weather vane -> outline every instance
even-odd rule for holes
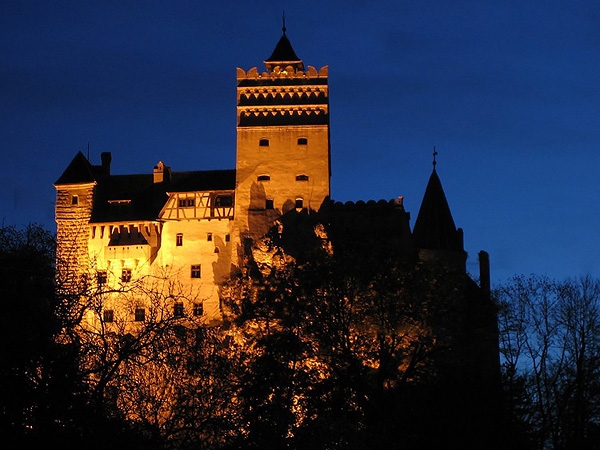
[[[437,153],[436,149],[434,145],[433,158],[433,170],[437,169],[436,168],[437,163],[436,160],[436,156],[438,155],[438,151]]]

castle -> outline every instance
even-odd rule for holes
[[[401,200],[338,203],[330,198],[330,149],[328,68],[306,67],[292,47],[284,27],[282,36],[265,64],[266,71],[237,69],[237,141],[235,169],[206,171],[176,171],[162,161],[145,173],[132,175],[111,174],[111,153],[101,153],[101,164],[95,166],[79,151],[56,182],[56,214],[59,270],[73,274],[72,284],[82,280],[96,288],[116,293],[140,279],[169,280],[171,291],[165,297],[174,316],[192,317],[204,324],[218,323],[221,316],[219,287],[231,274],[247,244],[261,237],[283,216],[292,212],[320,212],[327,220],[333,233],[356,246],[379,245],[415,254],[422,260],[440,257],[466,274],[466,259],[461,230],[456,227],[434,164],[418,216],[411,232],[409,213],[405,211]],[[147,306],[143,300],[129,308],[120,307],[118,295],[108,296],[97,319],[107,323],[133,323],[147,320]],[[484,298],[489,292],[489,272],[486,252],[480,252],[481,288]]]

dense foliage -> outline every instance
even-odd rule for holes
[[[63,448],[228,449],[246,448],[341,449],[440,448],[597,449],[600,441],[600,281],[588,278],[558,282],[539,277],[518,277],[494,291],[498,301],[503,395],[478,345],[485,336],[469,333],[474,282],[448,267],[364,254],[336,258],[327,241],[316,239],[306,253],[288,250],[276,231],[253,246],[243,267],[223,289],[225,322],[220,326],[200,327],[172,315],[164,302],[179,294],[167,279],[131,286],[122,299],[142,295],[151,300],[149,318],[135,334],[86,328],[82,318],[89,313],[101,318],[102,293],[83,284],[76,295],[67,295],[54,276],[54,237],[37,225],[24,229],[0,228],[0,289],[6,306],[1,319],[0,425],[3,436],[16,447],[59,445]]]

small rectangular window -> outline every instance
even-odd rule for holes
[[[184,306],[182,302],[176,302],[174,305],[173,313],[174,317],[183,317],[184,315]]]
[[[135,321],[137,322],[141,322],[145,321],[145,308],[136,308],[135,311]]]
[[[103,318],[104,322],[109,323],[115,322],[114,321],[114,311],[112,310],[104,310],[103,313]]]
[[[260,175],[257,177],[257,181],[269,181],[270,179],[270,175]]]
[[[73,195],[71,199],[72,206],[73,205],[77,205],[78,203],[78,195]]]
[[[97,271],[97,283],[99,286],[107,283],[107,271]]]
[[[195,302],[197,303],[194,303],[193,312],[194,316],[202,316],[204,312],[203,307],[203,303],[199,302]]]
[[[207,241],[212,241],[213,239],[213,234],[209,232],[208,234],[207,232]]]
[[[225,236],[225,242],[230,242],[230,236],[231,235],[227,234]]]
[[[308,141],[308,139],[306,138],[298,138],[297,142],[299,146],[300,145],[307,145]]]
[[[132,273],[131,269],[124,268],[123,270],[122,268],[121,281],[124,282],[129,282],[131,281]]]
[[[233,206],[233,197],[230,195],[220,195],[216,197],[215,202],[215,207],[229,207]]]
[[[176,236],[176,246],[182,246],[183,244],[183,235],[182,233],[178,233]]]
[[[192,265],[191,268],[191,278],[201,278],[201,265],[199,264],[195,265]]]
[[[188,198],[184,199],[179,199],[178,203],[179,207],[191,207],[195,206],[195,199],[193,198]]]
[[[273,210],[274,208],[274,200],[272,199],[267,199],[266,198],[265,209],[269,210]]]

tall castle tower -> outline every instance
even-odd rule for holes
[[[286,34],[285,24],[283,34],[269,58],[265,62],[266,72],[259,73],[256,67],[249,70],[237,69],[237,143],[236,166],[236,197],[235,214],[237,231],[241,240],[262,236],[279,216],[293,209],[318,210],[330,193],[330,145],[329,122],[328,71],[327,65],[318,71],[310,65],[305,71],[304,63],[296,54]]]

